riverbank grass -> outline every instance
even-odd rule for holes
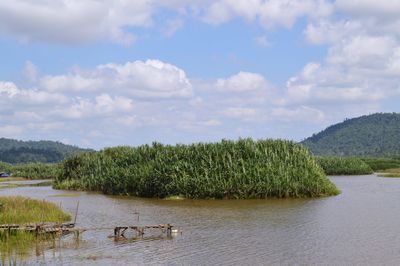
[[[24,181],[28,180],[26,178],[18,177],[3,177],[5,178],[0,178],[0,183],[4,182],[19,181]]]
[[[28,223],[51,222],[63,222],[71,220],[71,215],[64,212],[59,208],[56,204],[45,201],[36,200],[18,196],[16,197],[0,197],[0,224],[23,224]]]
[[[0,224],[21,224],[45,222],[54,222],[59,223],[71,220],[71,215],[62,211],[56,204],[45,201],[36,200],[23,197],[0,197]],[[0,228],[0,262],[4,265],[9,264],[14,266],[14,262],[19,261],[29,254],[31,249],[41,240],[46,241],[48,236],[45,236],[38,238],[30,232],[1,230]]]
[[[378,176],[382,177],[393,178],[400,178],[400,168],[395,168],[393,169],[388,169],[384,171],[378,173]]]

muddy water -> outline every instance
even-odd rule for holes
[[[39,199],[44,199],[61,204],[66,211],[74,213],[77,201],[80,203],[77,227],[112,227],[117,225],[170,223],[176,225],[182,232],[169,239],[151,237],[136,241],[117,242],[106,237],[112,233],[110,230],[88,231],[83,234],[79,242],[67,237],[57,244],[48,246],[38,251],[35,246],[31,256],[17,259],[19,263],[43,265],[214,265],[400,265],[400,179],[381,178],[372,176],[330,177],[343,192],[340,196],[316,199],[224,201],[194,200],[174,201],[105,196],[100,194],[81,192],[59,191],[46,187],[22,187],[0,190],[0,195],[21,195]],[[135,212],[139,212],[139,223],[136,216]]]

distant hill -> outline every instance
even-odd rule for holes
[[[75,146],[62,144],[64,143],[49,141],[24,141],[16,140],[12,139],[0,138],[0,161],[11,163],[19,163],[36,162],[51,163],[58,162],[62,160],[67,156],[76,152],[87,151],[84,149],[82,149]]]
[[[351,119],[348,119],[341,123],[329,127],[321,132],[310,137],[300,142],[307,147],[316,155],[342,155],[379,156],[400,156],[400,114],[396,113],[378,113]]]

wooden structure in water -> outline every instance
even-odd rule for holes
[[[68,233],[73,231],[77,231],[77,228],[73,228],[75,227],[75,223],[65,223],[61,224],[53,223],[32,223],[30,224],[10,224],[0,225],[0,230],[3,231],[9,231],[7,232],[16,231],[21,231],[34,233],[37,235],[49,234],[54,233]]]
[[[169,237],[172,235],[172,231],[173,226],[169,224],[148,225],[138,226],[118,226],[113,228],[107,227],[79,228],[75,227],[75,223],[65,223],[61,224],[51,223],[40,223],[38,224],[26,224],[22,225],[18,224],[12,224],[0,225],[0,231],[6,231],[10,232],[15,231],[21,231],[34,233],[37,235],[47,235],[51,234],[62,235],[66,235],[74,232],[78,237],[80,233],[91,230],[114,230],[114,234],[113,237],[117,240],[126,238],[125,234],[129,229],[135,233],[135,237],[143,237],[146,231],[153,229],[158,229],[160,233]]]
[[[166,234],[167,236],[171,236],[172,234],[172,228],[173,226],[169,224],[158,224],[160,225],[155,225],[135,226],[125,226],[115,227],[114,230],[114,237],[119,238],[125,238],[125,232],[128,230],[133,230],[136,234],[136,236],[140,236],[140,237],[144,235],[146,230],[153,229],[159,229],[162,234]]]

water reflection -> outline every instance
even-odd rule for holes
[[[78,237],[73,237],[69,236],[60,238],[61,237],[49,237],[45,238],[43,237],[37,238],[33,235],[31,236],[25,236],[21,238],[10,237],[2,239],[0,246],[0,251],[1,265],[19,265],[25,262],[30,262],[32,258],[37,257],[44,261],[50,258],[61,258],[63,249],[78,249],[84,247],[85,241]]]

